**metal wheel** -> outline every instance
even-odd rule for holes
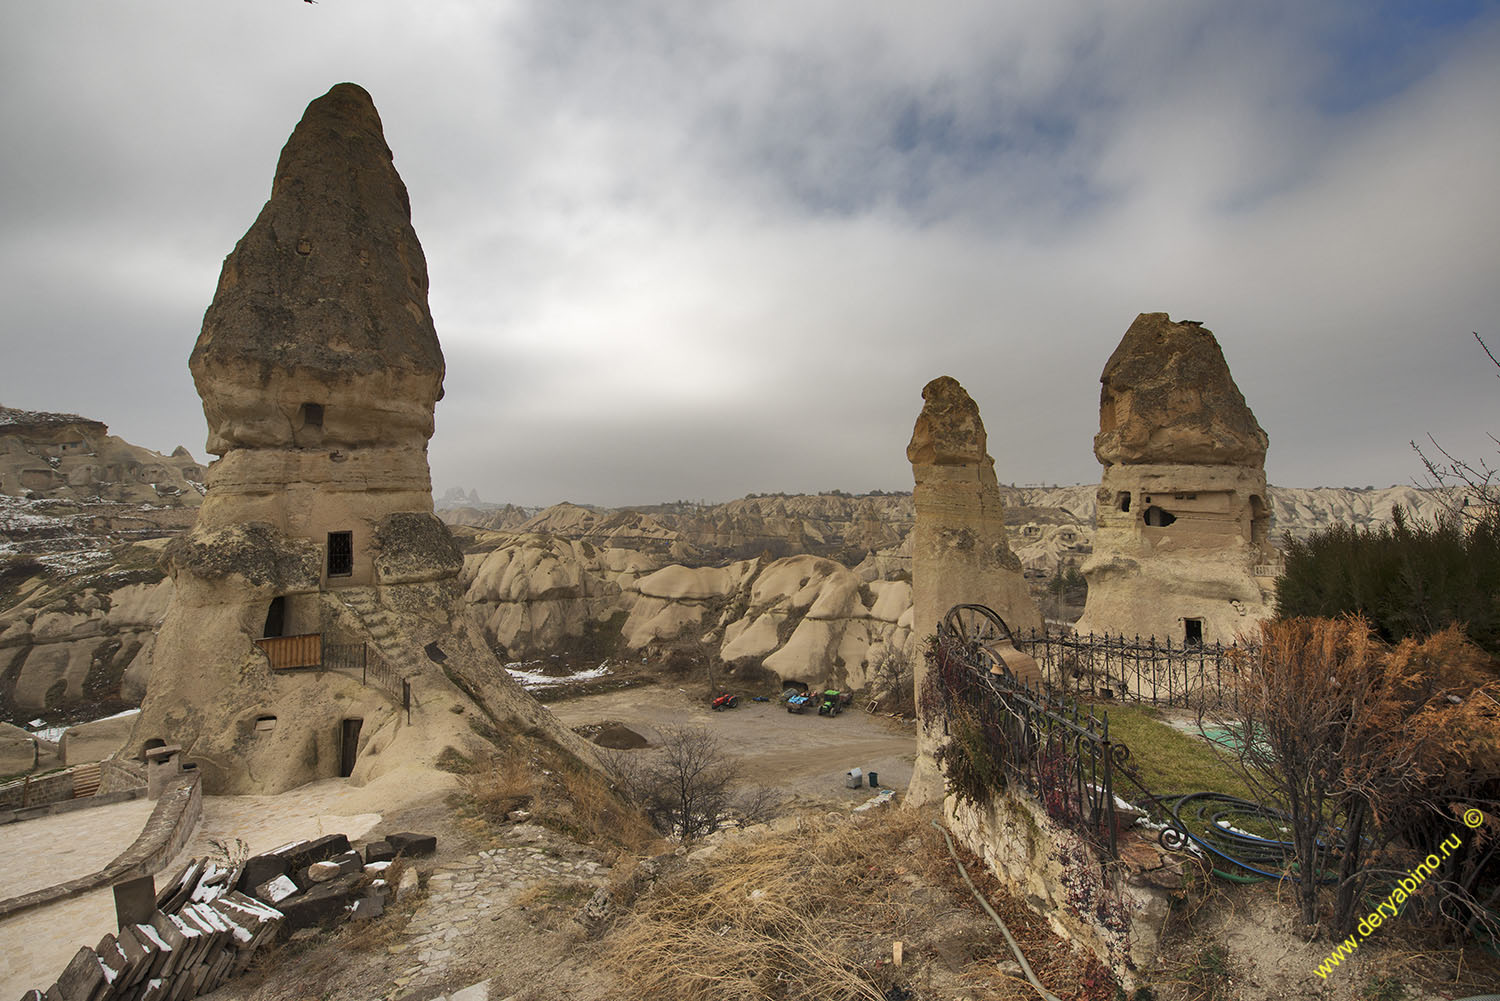
[[[941,623],[941,628],[947,635],[967,648],[986,648],[996,643],[1014,644],[1010,629],[992,609],[980,604],[961,604],[950,609]]]

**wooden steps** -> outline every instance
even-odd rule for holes
[[[74,782],[73,795],[74,799],[92,796],[99,790],[102,777],[102,767],[100,763],[91,763],[77,766],[72,769]]]

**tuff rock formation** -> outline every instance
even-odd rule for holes
[[[312,103],[281,153],[270,200],[228,258],[189,362],[210,429],[208,449],[222,457],[208,469],[208,492],[193,530],[169,546],[164,557],[176,587],[154,649],[150,680],[131,744],[136,752],[157,742],[181,745],[212,793],[269,793],[340,774],[361,782],[395,771],[431,765],[446,746],[471,755],[485,751],[486,739],[515,729],[541,734],[589,761],[589,749],[507,678],[462,603],[462,554],[433,511],[426,451],[445,366],[428,308],[426,262],[410,221],[408,198],[368,93],[343,83]],[[403,681],[411,686],[411,710],[404,708]]]
[[[1000,493],[977,406],[957,381],[944,375],[923,388],[923,405],[906,452],[914,473],[915,522],[911,535],[913,606],[913,637],[918,647],[914,660],[919,710],[918,755],[907,798],[914,805],[943,798],[943,784],[932,754],[938,743],[936,722],[921,715],[921,694],[926,665],[920,648],[950,608],[961,603],[989,605],[1014,632],[1042,627],[1042,619],[1023,579],[1021,563],[1008,544]]]
[[[1137,316],[1101,375],[1100,433],[1095,437],[1095,454],[1105,468],[1098,492],[1094,554],[1081,568],[1089,584],[1086,609],[1076,629],[1191,642],[1230,642],[1272,614],[1270,567],[1278,561],[1269,541],[1271,515],[1263,466],[1269,439],[1247,405],[1211,332],[1195,321],[1173,323],[1165,312]]]

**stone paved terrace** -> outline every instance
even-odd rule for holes
[[[153,801],[138,799],[121,803],[47,816],[0,826],[0,844],[5,845],[0,855],[0,901],[98,871],[127,849],[141,832],[155,805]]]
[[[354,788],[341,780],[326,780],[277,796],[203,797],[203,819],[187,846],[157,877],[162,881],[191,857],[211,854],[213,840],[244,839],[252,853],[268,850],[290,841],[341,832],[353,839],[364,835],[380,823],[381,814],[371,808],[402,802],[398,775],[395,782]],[[0,827],[5,868],[33,880],[43,877],[64,850],[69,863],[41,885],[49,885],[98,869],[124,850],[140,832],[155,803],[141,800],[93,810],[85,810]],[[32,987],[46,989],[82,945],[92,945],[116,929],[112,890],[106,888],[0,921],[0,998],[19,997]],[[96,831],[94,815],[115,812],[125,806],[140,811],[133,823],[125,813],[112,821],[101,818]],[[26,830],[40,824],[59,826]]]

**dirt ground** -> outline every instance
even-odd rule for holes
[[[776,702],[755,702],[743,697],[737,709],[714,712],[705,698],[697,698],[682,689],[663,684],[556,702],[548,707],[570,728],[608,720],[621,722],[656,744],[663,726],[702,726],[709,729],[739,761],[740,780],[746,784],[768,786],[784,791],[787,801],[811,804],[861,802],[870,797],[869,788],[849,789],[845,782],[846,772],[857,767],[865,774],[876,771],[881,786],[903,791],[910,778],[915,758],[915,724],[865,712],[856,705],[833,718],[817,716],[814,710],[795,715]]]
[[[746,836],[732,834],[660,863],[671,876],[644,888],[637,905],[624,898],[641,859],[603,852],[532,824],[490,826],[467,813],[454,775],[425,772],[395,776],[361,788],[330,780],[278,797],[210,797],[189,853],[202,854],[209,841],[242,838],[252,850],[338,829],[356,837],[403,830],[437,834],[439,854],[416,862],[423,886],[392,906],[384,917],[281,944],[260,958],[248,974],[209,996],[220,1001],[430,1001],[485,981],[494,1001],[605,1001],[638,996],[639,973],[610,964],[633,921],[649,909],[653,887],[713,887],[759,848]],[[789,714],[778,704],[743,701],[735,711],[711,712],[704,697],[659,684],[564,699],[549,706],[570,727],[618,721],[655,743],[663,726],[704,725],[736,756],[742,781],[781,792],[780,819],[764,835],[810,872],[834,873],[840,881],[831,896],[861,919],[841,927],[847,952],[892,1001],[1002,1001],[1039,996],[1023,981],[998,931],[964,887],[944,844],[923,816],[883,808],[870,820],[850,821],[850,809],[873,796],[869,788],[847,789],[844,774],[853,766],[880,774],[880,785],[903,792],[915,753],[913,724],[851,710],[835,718]],[[1434,1001],[1479,993],[1485,968],[1417,954],[1394,936],[1361,953],[1325,982],[1312,973],[1332,944],[1297,940],[1273,886],[1216,888],[1191,922],[1173,927],[1161,968],[1147,974],[1154,1001],[1279,1001],[1296,997],[1346,1001]],[[965,855],[966,870],[1010,927],[1045,985],[1066,1001],[1117,1001],[1114,982],[1095,962],[1059,941],[1039,918]],[[604,887],[620,901],[601,922],[582,917],[582,907]],[[870,849],[849,879],[848,849],[829,851],[829,844],[859,845],[861,829],[869,831]],[[1389,984],[1413,983],[1419,977],[1451,988],[1397,993]],[[888,961],[894,938],[904,940],[906,965],[897,971]],[[735,935],[729,922],[707,924],[710,935]],[[49,967],[32,977],[43,988],[57,972]]]

